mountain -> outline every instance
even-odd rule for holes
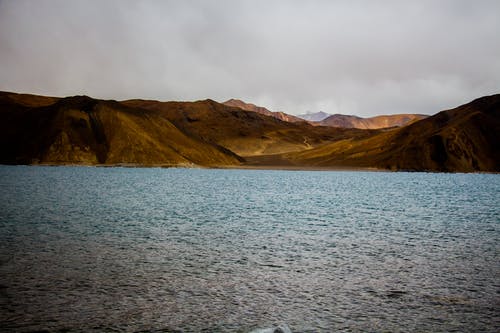
[[[137,100],[121,101],[98,100],[85,96],[57,98],[2,92],[0,99],[0,164],[103,164],[110,165],[125,164],[129,165],[232,166],[242,165],[245,156],[300,151],[352,136],[366,136],[365,131],[314,127],[306,123],[288,123],[275,118],[225,105],[209,100],[193,102],[164,102]]]
[[[307,121],[315,122],[319,122],[325,119],[330,116],[331,116],[331,114],[320,111],[321,112],[309,113],[303,114],[296,116],[303,119]]]
[[[407,114],[385,115],[368,118],[363,118],[355,116],[336,114],[328,117],[319,122],[320,125],[325,126],[348,128],[371,129],[376,129],[405,126],[413,122],[424,119],[428,116],[424,115],[416,114]]]
[[[28,95],[21,95],[9,93],[0,93],[0,163],[5,164],[126,164],[153,165],[197,165],[212,166],[241,164],[242,158],[214,144],[187,135],[174,126],[170,121],[156,114],[140,109],[127,106],[115,101],[102,101],[83,96],[77,96],[59,99]]]
[[[274,117],[208,100],[192,102],[162,102],[147,100],[116,101],[95,99],[85,96],[60,98],[0,92],[0,164],[65,164],[110,165],[173,166],[318,168],[370,168],[396,170],[461,172],[487,171],[500,173],[500,95],[486,96],[456,108],[440,112],[433,116],[412,123],[406,126],[379,130],[314,126],[305,122],[287,122]]]
[[[291,115],[281,112],[274,112],[267,109],[266,108],[249,103],[246,103],[240,100],[236,99],[231,99],[221,104],[228,106],[237,107],[243,110],[248,111],[256,112],[264,115],[273,117],[279,119],[283,121],[292,122],[304,122],[304,119]]]
[[[292,165],[303,165],[319,167],[366,167],[395,170],[464,172],[484,171],[489,172],[500,172],[500,94],[480,98],[456,108],[440,112],[435,115],[416,122],[405,127],[377,133],[370,137],[341,140],[307,151],[280,155],[280,159],[285,160]]]
[[[242,157],[300,151],[318,146],[338,140],[353,137],[365,137],[372,133],[357,129],[339,129],[324,127],[316,127],[304,122],[298,123],[283,121],[275,117],[252,111],[246,111],[240,108],[226,105],[209,100],[194,102],[164,102],[141,100],[123,101],[125,105],[157,113],[171,122],[184,133],[221,146]]]

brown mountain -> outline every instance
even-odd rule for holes
[[[29,95],[21,95],[9,93],[0,93],[0,116],[2,120],[0,127],[0,162],[4,164],[129,164],[152,165],[205,165],[209,166],[228,165],[239,165],[242,159],[221,147],[202,140],[188,136],[166,119],[154,113],[124,105],[115,101],[102,101],[83,96],[78,96],[58,99]]]
[[[500,172],[500,94],[480,98],[451,110],[442,111],[435,115],[402,128],[382,132],[366,138],[342,140],[307,151],[284,155],[280,157],[296,165],[331,167],[336,166],[361,167],[368,167],[397,170],[417,170],[465,172],[481,171]]]
[[[256,112],[264,115],[269,116],[288,122],[307,122],[303,119],[302,118],[287,114],[283,112],[278,112],[280,111],[275,112],[271,111],[264,107],[254,105],[254,104],[244,102],[240,100],[236,99],[231,99],[221,104],[223,104],[228,106],[237,107],[243,110],[248,111]]]
[[[323,126],[341,127],[344,128],[373,129],[378,129],[405,126],[414,122],[427,118],[429,116],[417,114],[407,114],[385,115],[368,118],[364,118],[355,116],[336,114],[330,116],[319,122],[316,123]]]
[[[0,93],[0,164],[114,164],[231,166],[240,165],[244,160],[241,156],[248,156],[298,151],[311,148],[340,139],[355,136],[365,136],[370,133],[358,130],[318,128],[305,123],[290,123],[254,112],[245,111],[209,100],[194,102],[165,102],[134,100],[121,102],[99,100],[84,96],[57,98],[9,93]]]
[[[59,98],[0,92],[0,164],[75,164],[196,166],[226,167],[253,166],[261,167],[368,168],[399,170],[460,171],[481,171],[500,172],[500,95],[482,97],[472,102],[413,123],[405,127],[381,130],[351,129],[310,125],[304,122],[297,123],[282,121],[276,118],[207,100],[194,102],[163,102],[142,100],[116,101],[94,99],[86,96]]]
[[[188,103],[184,102],[163,102],[143,100],[128,100],[122,104],[155,112],[170,121],[184,133],[221,146],[243,157],[299,151],[315,147],[341,139],[352,137],[367,137],[371,132],[355,129],[337,129],[325,127],[315,127],[305,122],[297,123],[291,123],[253,111],[245,111],[240,108],[225,105],[209,100]]]

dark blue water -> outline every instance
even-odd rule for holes
[[[18,332],[41,330],[79,332],[126,331],[244,332],[285,323],[293,332],[344,331],[419,331],[494,332],[500,329],[500,175],[460,174],[334,172],[58,167],[1,167],[0,173],[0,330]]]

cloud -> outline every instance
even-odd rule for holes
[[[367,115],[410,112],[431,113],[466,102],[476,97],[500,92],[500,42],[497,35],[500,28],[496,15],[500,10],[499,1],[355,1],[261,1],[216,0],[194,1],[79,1],[0,1],[0,89],[60,96],[82,94],[112,99],[149,98],[164,100],[194,100],[208,98],[223,101],[233,97],[295,114],[310,111]]]

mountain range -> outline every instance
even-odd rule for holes
[[[348,115],[335,114],[328,117],[316,123],[316,124],[324,126],[365,129],[375,129],[397,127],[403,127],[413,122],[427,118],[427,116],[418,114],[406,114],[384,115],[366,118]]]
[[[283,121],[292,122],[304,122],[305,119],[282,112],[278,112],[280,111],[275,112],[271,111],[264,107],[258,106],[254,104],[244,102],[240,100],[236,99],[231,99],[222,103],[228,106],[237,107],[243,110],[256,112],[261,114],[273,117],[279,119]]]
[[[230,99],[222,104],[229,106],[237,107],[243,110],[255,112],[289,122],[301,122],[306,121],[314,125],[336,127],[347,128],[370,129],[378,129],[394,127],[402,127],[412,122],[426,118],[426,115],[412,114],[407,114],[385,115],[368,118],[364,118],[356,116],[337,114],[332,115],[324,112],[310,113],[303,114],[298,116],[294,116],[283,112],[273,112],[264,107],[249,103],[236,99]]]
[[[94,99],[86,96],[76,96],[61,98],[0,92],[0,164],[57,164],[168,166],[240,167],[263,168],[368,168],[398,170],[465,172],[481,171],[500,172],[500,95],[486,96],[459,107],[441,112],[424,119],[410,119],[407,126],[378,129],[365,129],[324,126],[282,117],[286,116],[236,100],[220,103],[210,100],[191,102],[161,102],[149,100],[135,100],[119,101]]]
[[[291,164],[313,166],[346,166],[371,167],[379,169],[423,171],[468,172],[481,171],[500,172],[500,94],[483,97],[456,108],[440,112],[435,115],[413,123],[407,126],[375,134],[367,138],[354,138],[341,140],[306,151],[283,155],[280,159],[287,159]]]

